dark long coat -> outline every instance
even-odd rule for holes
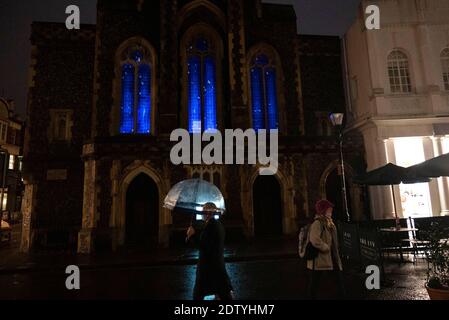
[[[232,287],[225,267],[224,254],[224,249],[225,231],[221,222],[212,218],[204,227],[196,241],[199,247],[199,261],[197,267],[195,290],[195,294],[199,296],[204,296],[218,294],[223,294],[232,290]]]

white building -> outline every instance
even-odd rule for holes
[[[347,62],[348,106],[348,130],[357,129],[363,136],[366,150],[367,170],[371,170],[391,162],[403,166],[409,166],[441,154],[449,152],[449,0],[362,0],[361,6],[357,19],[345,36],[345,47]],[[440,178],[424,184],[395,186],[396,205],[399,216],[435,216],[449,214],[449,189],[448,178]],[[393,199],[390,187],[370,187],[371,212],[374,219],[389,218],[393,216]],[[366,30],[365,25],[365,8],[373,4],[380,8],[381,30]]]

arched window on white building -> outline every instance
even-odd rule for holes
[[[449,48],[447,48],[443,50],[441,54],[442,71],[444,86],[444,90],[449,91]]]
[[[410,78],[409,62],[406,54],[399,50],[395,50],[390,53],[387,59],[388,67],[388,74],[390,83],[391,93],[410,93],[412,90]]]

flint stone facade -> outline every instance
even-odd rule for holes
[[[24,233],[22,243],[24,252],[34,247],[48,247],[57,236],[80,253],[125,248],[134,231],[131,227],[130,213],[148,207],[147,232],[141,240],[157,247],[181,244],[191,217],[173,214],[162,206],[164,197],[172,186],[181,180],[200,176],[217,184],[225,196],[227,211],[224,220],[229,241],[260,236],[296,235],[299,221],[313,216],[313,202],[326,196],[332,186],[326,186],[327,177],[338,167],[338,146],[330,124],[324,122],[329,112],[343,112],[345,108],[339,39],[330,37],[297,36],[296,17],[293,6],[266,4],[256,1],[167,1],[105,1],[99,0],[97,26],[82,26],[80,30],[67,31],[62,24],[34,23],[32,30],[33,58],[28,114],[29,122],[25,155],[26,186],[24,211],[30,218],[30,230]],[[218,74],[220,86],[218,120],[221,129],[251,129],[251,110],[249,76],[249,58],[253,52],[267,48],[276,53],[279,71],[279,166],[277,174],[271,177],[258,177],[258,165],[175,166],[170,162],[170,151],[174,143],[169,141],[170,132],[179,128],[185,128],[187,108],[183,100],[184,83],[183,78],[182,46],[184,34],[196,26],[214,33],[222,44],[223,53]],[[121,135],[113,130],[118,107],[116,59],[118,48],[132,38],[150,43],[155,52],[156,97],[152,134],[145,136]],[[57,108],[74,110],[71,141],[60,146],[48,140],[49,110]],[[348,137],[345,148],[349,173],[364,167],[360,137]],[[57,169],[67,170],[66,179],[47,181],[47,171]],[[130,193],[140,185],[151,190],[141,198]],[[364,197],[358,195],[352,208],[360,207]],[[330,192],[338,199],[340,188]]]

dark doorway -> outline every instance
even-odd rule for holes
[[[344,209],[343,201],[342,184],[341,175],[339,175],[338,170],[334,169],[329,175],[326,180],[326,199],[335,204],[333,219],[337,221],[343,222],[347,222],[347,217],[346,213]],[[348,208],[349,213],[351,216],[351,197],[349,184],[346,178],[346,188]]]
[[[277,179],[273,176],[259,176],[255,181],[253,187],[253,207],[254,221],[255,237],[263,237],[278,236],[282,235],[282,212],[281,189]]]
[[[157,185],[150,177],[144,174],[139,174],[128,187],[126,198],[126,246],[130,248],[143,248],[147,249],[156,247],[158,243],[159,209],[159,197]]]

